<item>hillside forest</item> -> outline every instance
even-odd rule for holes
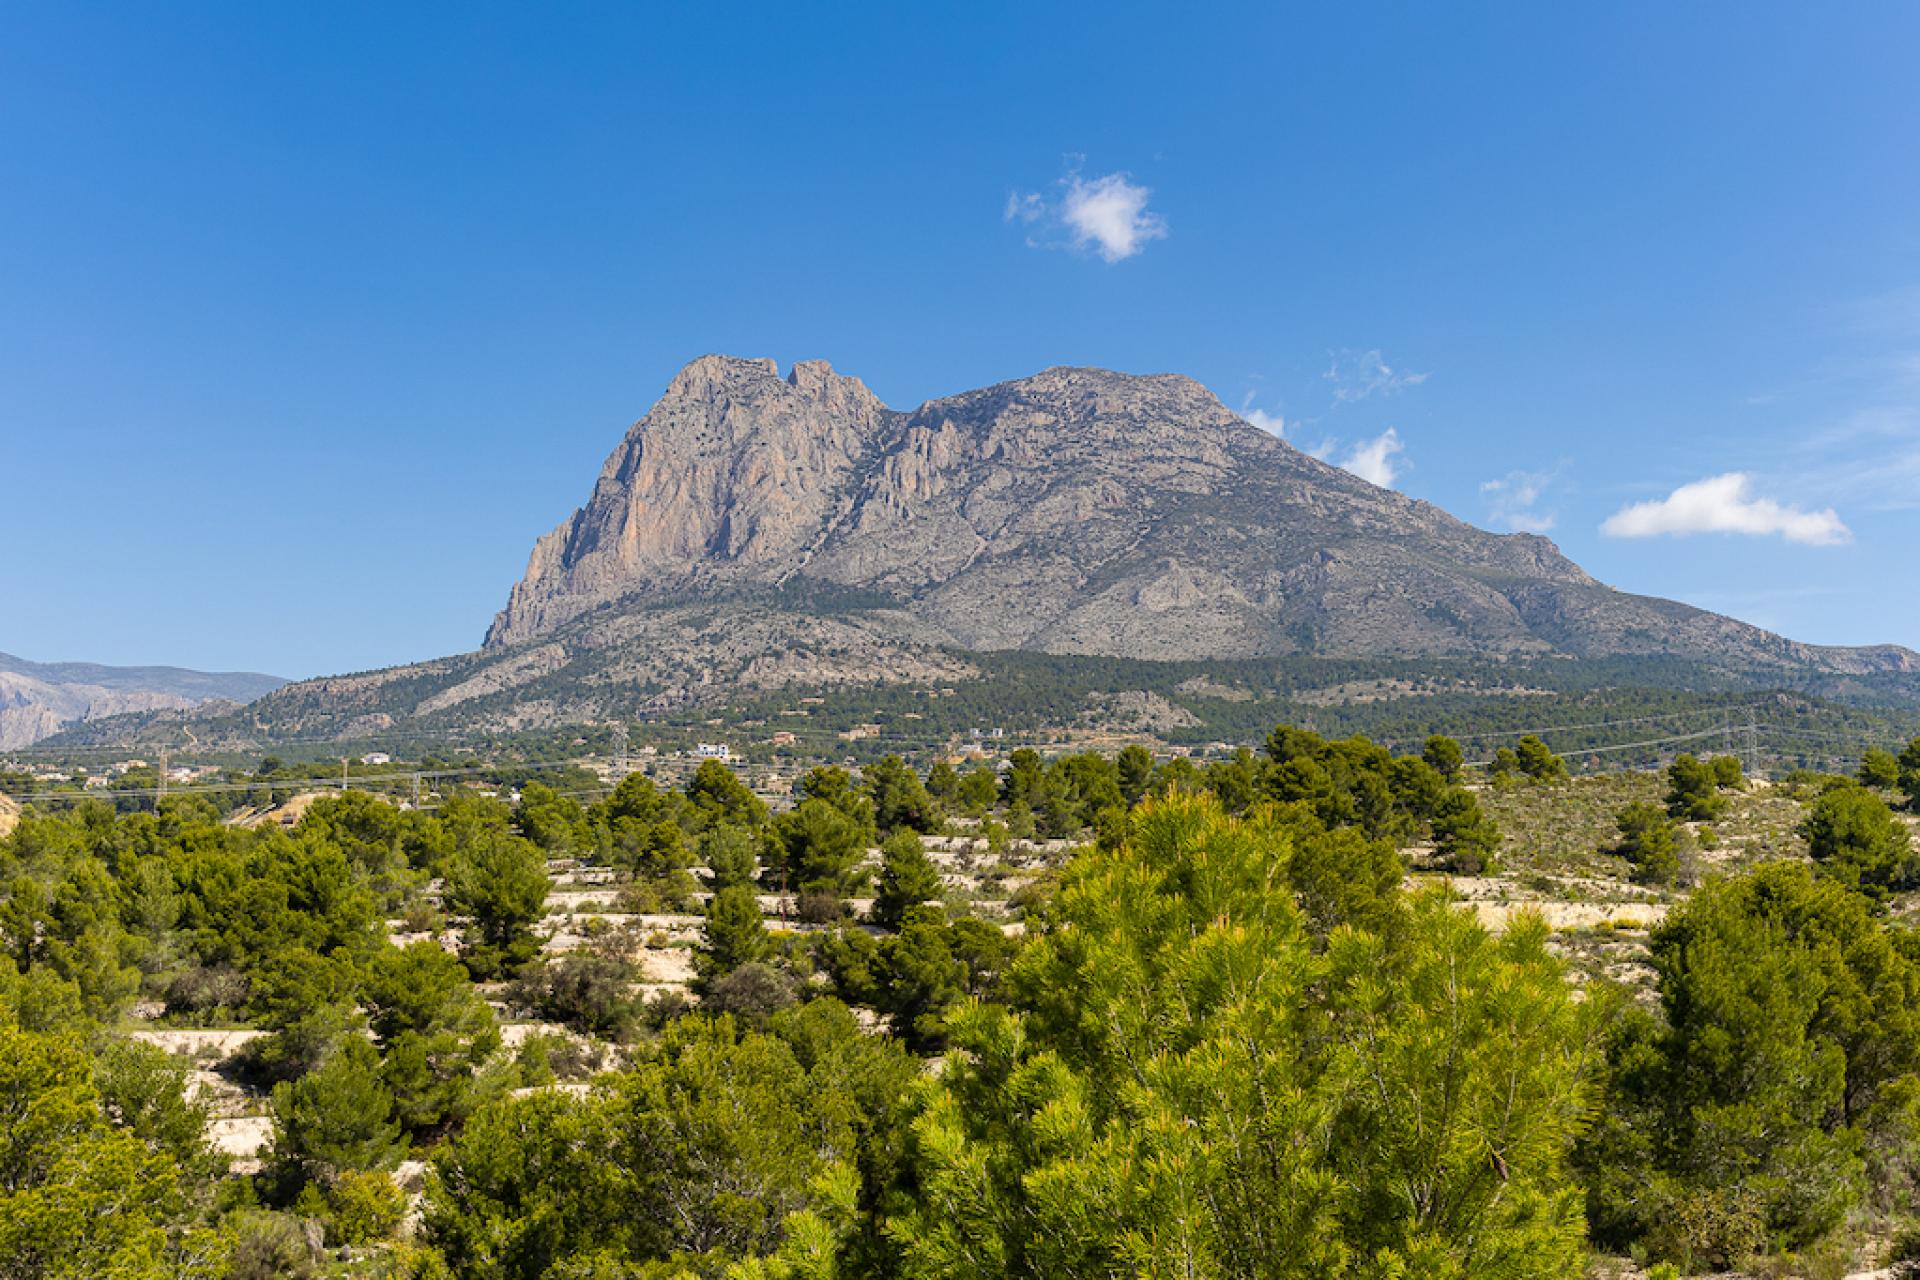
[[[1204,765],[1137,747],[978,761],[813,766],[771,802],[712,759],[674,787],[637,773],[583,796],[529,776],[493,795],[468,787],[423,806],[351,789],[311,795],[282,821],[241,824],[204,794],[123,806],[77,796],[27,797],[0,855],[0,1275],[12,1280],[300,1277],[815,1280],[1093,1276],[1440,1278],[1843,1274],[1920,1263],[1920,932],[1915,929],[1920,748],[1865,751],[1852,771],[1749,778],[1736,757],[1674,757],[1663,768],[1576,776],[1536,737],[1519,738],[1476,765],[1446,736],[1409,751],[1282,726],[1263,745]]]

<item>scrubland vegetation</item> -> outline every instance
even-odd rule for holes
[[[1264,745],[1203,766],[1142,749],[980,762],[813,767],[772,805],[711,760],[677,789],[637,775],[583,800],[530,780],[509,800],[465,793],[418,811],[354,790],[310,800],[294,824],[239,825],[199,795],[121,814],[97,800],[30,801],[0,856],[0,1274],[9,1277],[998,1277],[1003,1276],[1550,1277],[1638,1270],[1838,1276],[1920,1255],[1920,936],[1906,922],[1920,875],[1910,836],[1920,751],[1866,753],[1858,774],[1747,779],[1735,759],[1680,757],[1658,772],[1576,776],[1537,738],[1519,737],[1481,769],[1446,737],[1413,754],[1282,727]]]

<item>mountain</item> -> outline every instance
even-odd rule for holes
[[[541,540],[485,641],[495,651],[533,641],[598,608],[638,608],[692,595],[809,583],[869,596],[966,647],[1175,659],[1271,656],[1676,655],[1754,666],[1807,665],[1843,673],[1920,670],[1911,651],[1800,646],[1751,626],[1676,603],[1623,594],[1597,583],[1542,536],[1492,534],[1319,461],[1240,419],[1192,379],[1064,367],[894,413],[856,379],[806,361],[782,379],[771,361],[708,356],[689,364],[608,459],[588,504]]]
[[[288,683],[279,677],[241,672],[210,673],[171,667],[118,667],[87,663],[37,663],[0,653],[0,749],[18,749],[57,733],[72,724],[128,714],[195,708],[214,701],[246,703]]]
[[[538,542],[478,653],[293,685],[247,708],[249,731],[372,734],[404,722],[514,730],[746,702],[779,689],[897,684],[944,687],[999,677],[998,651],[1152,661],[1560,664],[1579,659],[1611,680],[1630,667],[1704,687],[1782,687],[1920,698],[1920,655],[1899,647],[1808,646],[1684,604],[1624,593],[1597,582],[1539,535],[1491,533],[1321,462],[1242,420],[1193,379],[1064,367],[898,412],[822,361],[800,362],[783,378],[773,361],[707,356],[689,363],[607,459],[587,504]]]

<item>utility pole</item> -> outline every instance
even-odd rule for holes
[[[421,775],[417,771],[412,774],[412,807],[416,810],[420,809]]]
[[[612,767],[612,778],[616,784],[624,779],[628,772],[628,732],[624,722],[618,722],[613,726],[614,752]]]
[[[1757,746],[1757,728],[1752,707],[1749,704],[1746,728],[1746,751],[1747,759],[1744,766],[1744,772],[1751,776],[1759,774],[1759,760]]]
[[[348,787],[348,757],[343,756],[341,759],[341,791],[346,791]]]
[[[164,799],[166,795],[167,778],[169,766],[169,753],[167,748],[163,747],[159,751],[159,767],[158,772],[157,795],[156,799]]]

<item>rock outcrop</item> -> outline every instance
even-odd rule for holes
[[[774,590],[833,590],[957,647],[1171,659],[1283,656],[1671,656],[1744,668],[1803,667],[1856,675],[1917,669],[1916,654],[1894,647],[1843,649],[1800,645],[1722,616],[1605,588],[1536,534],[1495,535],[1321,462],[1242,420],[1191,378],[1065,368],[893,412],[859,381],[812,360],[781,377],[773,361],[706,356],[688,365],[609,458],[586,506],[541,540],[485,641],[492,651],[547,638],[582,619]]]

